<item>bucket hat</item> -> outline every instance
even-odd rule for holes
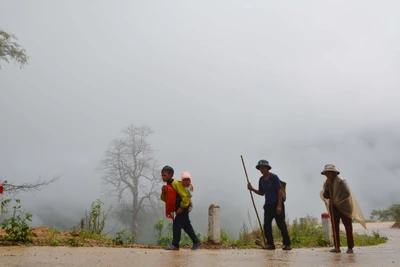
[[[335,173],[340,174],[340,172],[336,169],[335,165],[331,164],[326,164],[323,171],[320,173],[323,175],[325,175],[326,172],[337,172]]]
[[[260,166],[264,166],[268,167],[269,170],[272,168],[267,160],[262,159],[260,160],[259,160],[256,166],[256,170],[257,168],[259,171]]]

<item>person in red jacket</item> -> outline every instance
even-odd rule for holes
[[[193,243],[192,250],[197,250],[201,245],[200,241],[196,235],[189,218],[189,214],[188,210],[190,199],[184,187],[180,182],[173,179],[174,171],[173,167],[166,166],[162,169],[161,173],[163,181],[172,186],[176,192],[176,200],[175,204],[176,208],[176,215],[173,221],[173,237],[172,244],[169,245],[164,249],[169,250],[179,250],[179,245],[181,237],[181,230],[183,229],[188,235],[191,239]],[[166,196],[163,190],[160,197],[161,200],[165,201]]]

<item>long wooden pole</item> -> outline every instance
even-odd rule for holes
[[[337,239],[335,223],[334,211],[333,210],[332,195],[331,188],[329,188],[330,199],[329,199],[331,214],[331,219],[333,232],[333,236],[335,249],[337,253],[341,250],[340,249],[338,245],[339,244]],[[339,237],[340,239],[340,236]]]
[[[263,238],[265,248],[267,246],[266,241],[266,240],[263,228],[261,224],[261,223],[256,207],[254,200],[253,195],[251,190],[249,190],[251,198],[255,211],[258,221]],[[244,161],[243,157],[241,154],[241,158],[245,174],[247,181],[248,184],[250,184],[247,172]]]

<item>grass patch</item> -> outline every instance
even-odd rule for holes
[[[291,245],[293,248],[308,247],[326,247],[330,245],[329,240],[325,238],[322,230],[322,226],[314,222],[302,222],[298,223],[296,219],[295,219],[292,224],[288,226],[289,235],[291,239]],[[277,237],[276,240],[282,241],[281,233],[276,224],[273,228],[273,234]]]
[[[288,226],[289,235],[291,239],[292,245],[293,248],[310,247],[327,247],[331,245],[328,239],[326,239],[322,231],[322,226],[319,224],[311,222],[305,222],[299,223],[295,219],[292,224]],[[374,230],[372,235],[353,233],[354,241],[355,246],[370,246],[382,244],[387,242],[388,238],[380,235],[379,232],[374,232]],[[276,224],[273,229],[274,240],[278,241],[282,241],[281,233]],[[345,231],[340,231],[340,236],[341,244],[347,244]]]
[[[371,236],[364,234],[353,233],[354,241],[355,245],[358,246],[372,246],[381,244],[387,242],[388,238],[384,236],[381,236],[378,231],[373,231],[373,232]],[[341,232],[341,244],[346,244],[345,234]]]
[[[291,225],[287,223],[288,227],[289,235],[291,239],[291,246],[294,248],[304,248],[327,247],[331,246],[330,241],[324,236],[321,225],[315,222],[302,222],[300,223],[295,219]],[[225,231],[221,231],[221,244],[223,245],[242,248],[251,248],[263,246],[263,240],[260,229],[254,229],[250,232],[246,224],[243,224],[240,230],[239,239],[230,239],[228,235]],[[381,244],[387,242],[388,238],[379,234],[379,232],[373,232],[372,235],[353,233],[355,246],[372,246]],[[282,243],[282,238],[281,233],[278,227],[274,224],[273,229],[274,242],[279,247]],[[341,244],[346,244],[346,233],[341,231],[340,234]]]

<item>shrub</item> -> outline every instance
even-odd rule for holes
[[[135,240],[135,235],[130,235],[125,231],[127,230],[123,230],[118,232],[117,231],[117,235],[113,240],[116,245],[133,245]]]
[[[32,214],[22,212],[21,209],[20,200],[16,198],[15,203],[17,204],[13,206],[13,212],[11,218],[5,219],[2,223],[2,228],[8,235],[4,238],[8,241],[27,242],[31,241],[31,236],[30,236],[32,229],[27,222],[32,222]],[[4,201],[6,205],[12,201],[9,199]]]

